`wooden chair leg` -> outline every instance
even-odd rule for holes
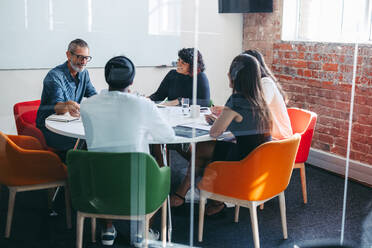
[[[162,212],[161,227],[162,243],[163,247],[167,246],[166,245],[166,228],[167,212],[167,198],[163,203],[162,208]]]
[[[70,229],[72,228],[71,217],[71,212],[70,199],[70,195],[68,186],[66,184],[65,189],[65,200],[66,214],[66,218],[67,228]]]
[[[77,217],[76,224],[77,225],[76,230],[76,247],[78,248],[82,248],[83,238],[83,231],[84,221],[85,217],[78,211],[77,213]]]
[[[146,248],[148,247],[149,231],[149,222],[150,218],[149,215],[147,215],[145,216],[144,225],[144,242],[145,240],[144,247]]]
[[[13,214],[14,210],[14,206],[16,193],[17,192],[15,188],[9,187],[9,195],[8,208],[7,221],[6,225],[5,238],[9,238],[10,236],[11,227]]]
[[[258,226],[257,211],[257,206],[255,203],[251,203],[249,207],[251,220],[252,231],[253,235],[254,245],[255,248],[259,248],[260,247],[259,234]]]
[[[284,239],[286,239],[288,238],[287,229],[286,212],[285,196],[284,191],[279,195],[279,202],[280,206],[281,220],[282,224],[283,234]]]
[[[241,206],[237,205],[235,207],[235,218],[234,219],[235,223],[238,223],[239,219],[239,213],[240,207]]]
[[[202,192],[200,193],[199,208],[199,226],[198,241],[201,242],[202,242],[203,236],[203,230],[204,220],[205,206],[206,198],[204,197]]]
[[[299,164],[301,179],[302,188],[303,200],[306,205],[307,203],[307,195],[306,178],[305,165],[303,162],[300,166]]]
[[[93,218],[92,216],[91,221],[91,225],[92,241],[94,243],[96,243],[96,218]]]

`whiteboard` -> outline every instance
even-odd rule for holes
[[[19,69],[52,68],[66,60],[66,53],[69,42],[77,38],[81,38],[89,44],[92,61],[87,65],[91,67],[103,67],[111,57],[119,55],[127,55],[138,66],[148,66],[169,65],[177,59],[177,52],[180,48],[180,0],[0,0],[0,69]]]

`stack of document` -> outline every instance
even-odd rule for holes
[[[186,137],[187,138],[191,138],[193,137],[192,132],[193,127],[188,126],[186,125],[178,125],[174,127],[173,128],[175,132],[176,136]],[[209,134],[209,132],[210,131],[197,128],[194,127],[195,129],[195,137],[201,136]]]
[[[49,116],[46,120],[51,121],[65,122],[69,122],[73,121],[78,120],[81,118],[79,117],[75,117],[71,116],[67,111],[67,113],[59,115],[55,114]]]

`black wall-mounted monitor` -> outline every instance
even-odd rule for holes
[[[219,13],[252,13],[269,12],[273,12],[273,0],[219,0]]]

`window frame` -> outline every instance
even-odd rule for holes
[[[282,30],[281,39],[285,41],[295,41],[316,42],[339,43],[352,43],[356,42],[346,38],[347,36],[347,32],[344,24],[345,22],[346,15],[344,10],[345,0],[341,0],[342,2],[341,7],[339,11],[341,11],[341,19],[335,28],[339,29],[337,37],[321,39],[319,35],[313,35],[313,37],[305,38],[300,36],[301,31],[300,30],[302,24],[307,24],[306,20],[303,23],[301,19],[303,15],[301,12],[302,6],[305,0],[283,0],[283,19],[282,21],[283,25]],[[372,0],[364,0],[366,5],[364,16],[362,23],[362,34],[358,41],[360,43],[372,43]],[[295,6],[291,6],[288,8],[290,4],[295,4]],[[286,13],[288,9],[290,9],[288,13]],[[289,24],[289,28],[285,27]],[[291,17],[286,17],[289,15]],[[294,19],[293,14],[295,17]]]

